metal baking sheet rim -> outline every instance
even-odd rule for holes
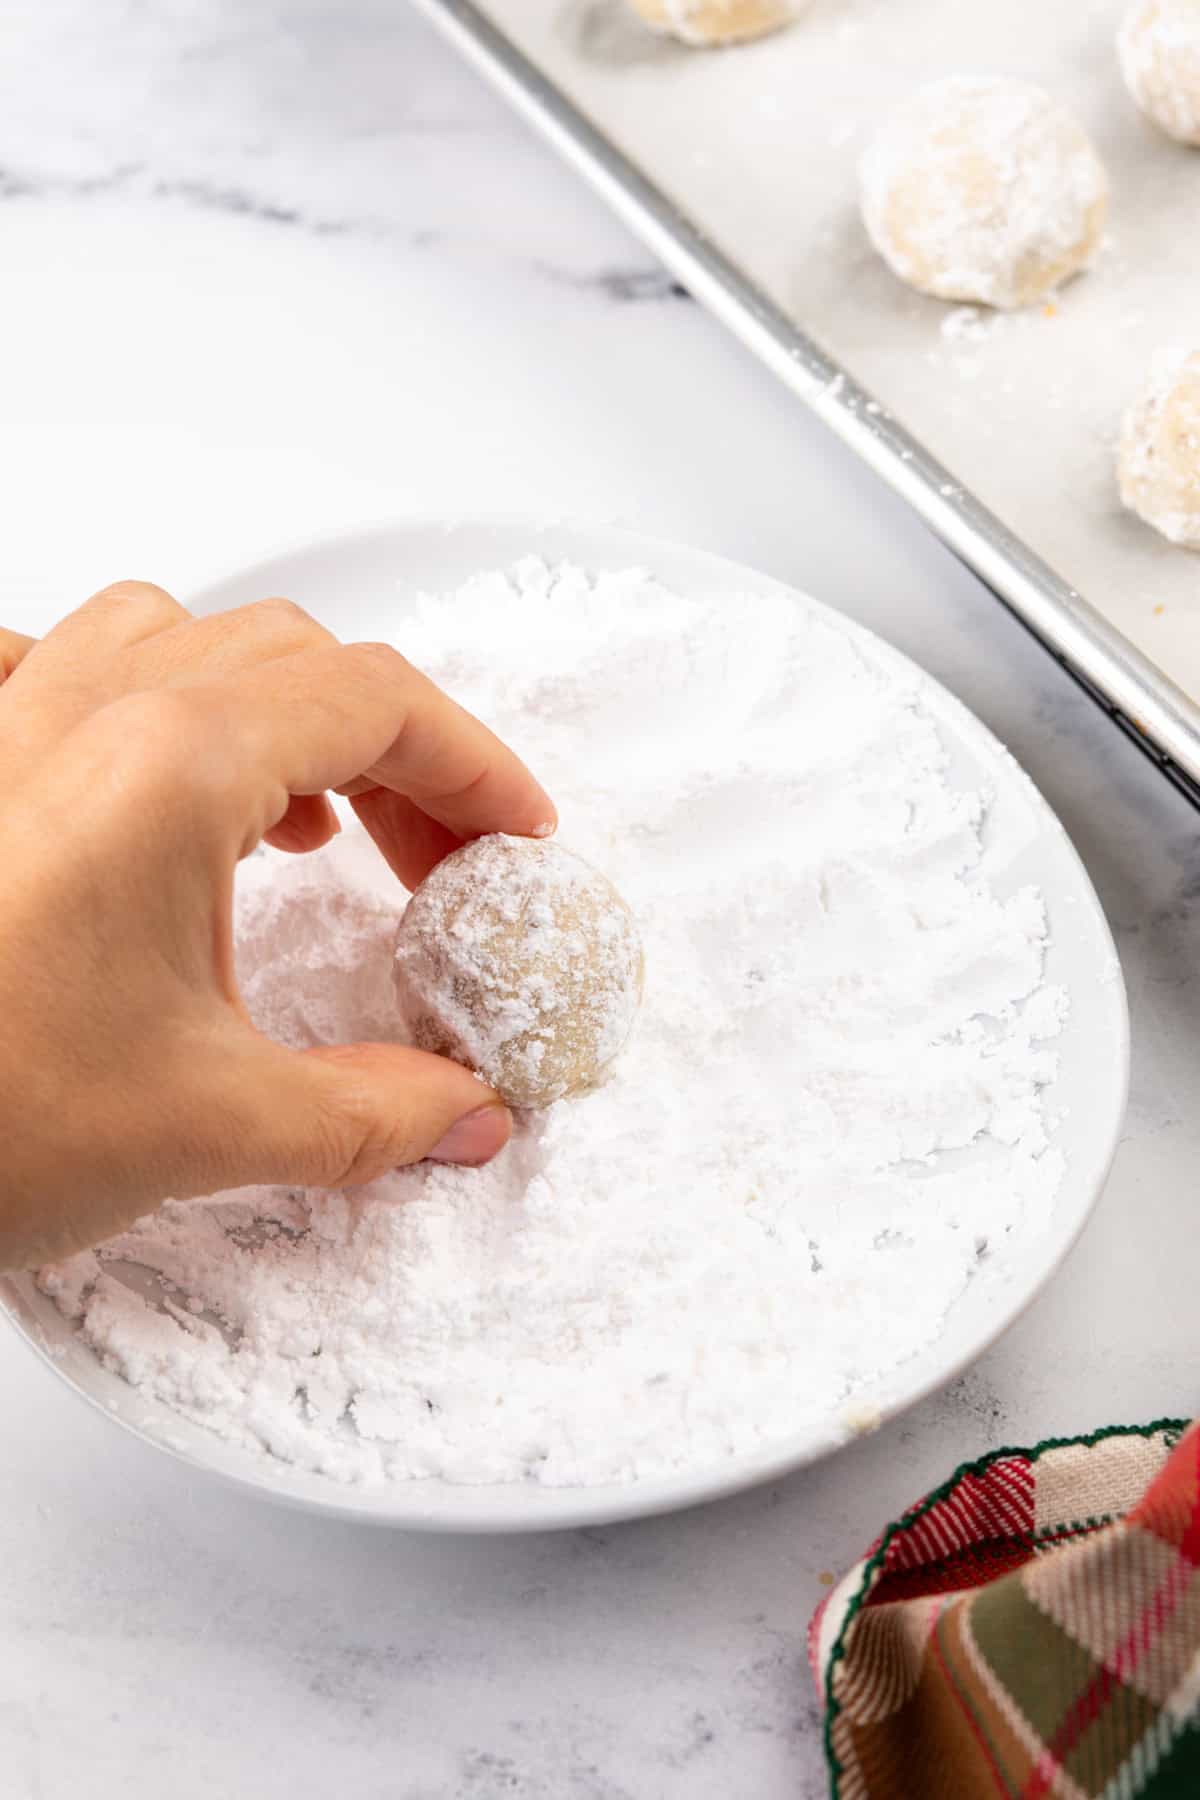
[[[742,273],[470,0],[412,0],[415,5],[584,177],[667,268],[890,486],[907,501],[939,538],[968,565],[1192,800],[1200,805],[1200,707],[966,489],[893,417]]]

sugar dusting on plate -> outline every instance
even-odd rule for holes
[[[1030,1240],[1047,1220],[1063,1169],[1044,1116],[1066,996],[1044,982],[1045,913],[1036,891],[993,894],[979,871],[988,797],[955,789],[917,678],[873,659],[831,619],[779,592],[688,599],[635,571],[596,576],[531,560],[422,603],[402,648],[520,749],[560,803],[562,839],[607,873],[634,910],[645,946],[645,995],[637,1033],[605,1087],[521,1119],[511,1148],[484,1171],[420,1166],[345,1195],[260,1188],[165,1207],[107,1245],[39,1276],[104,1361],[134,1385],[227,1439],[350,1483],[437,1475],[456,1481],[591,1485],[702,1467],[853,1413],[858,1389],[929,1344],[983,1260]],[[350,834],[307,859],[260,854],[242,868],[238,898],[239,976],[261,1027],[293,1045],[399,1035],[389,965],[403,898],[365,838]]]

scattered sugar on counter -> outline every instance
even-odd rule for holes
[[[1042,1112],[1065,997],[1043,981],[1046,918],[1036,892],[994,896],[979,873],[987,797],[954,790],[918,681],[871,662],[828,617],[777,594],[681,598],[636,571],[597,577],[530,561],[421,604],[402,648],[519,749],[561,803],[561,840],[607,873],[634,910],[645,948],[645,997],[635,1036],[606,1086],[521,1119],[511,1148],[484,1171],[421,1166],[344,1195],[259,1188],[165,1207],[110,1244],[40,1276],[105,1361],[138,1388],[232,1440],[351,1483],[413,1477],[590,1485],[704,1465],[834,1416],[866,1380],[929,1343],[981,1260],[1027,1243],[1047,1218],[1062,1170]],[[259,854],[241,870],[237,909],[240,981],[257,1024],[290,1045],[400,1035],[389,972],[402,897],[366,839],[351,833],[307,859]],[[160,1305],[129,1284],[130,1264],[156,1272]]]

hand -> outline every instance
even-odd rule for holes
[[[384,644],[342,645],[298,608],[278,599],[198,620],[155,586],[124,582],[95,596],[37,643],[0,631],[0,1267],[34,1266],[105,1238],[160,1202],[255,1182],[344,1187],[423,1158],[481,1164],[505,1145],[512,1123],[499,1098],[462,1067],[413,1049],[364,1044],[290,1052],[254,1030],[238,994],[233,973],[232,896],[235,865],[261,840],[297,853],[319,847],[338,830],[327,790],[344,792],[400,880],[411,886],[460,841],[492,830],[541,835],[555,825],[553,804],[510,750]]]

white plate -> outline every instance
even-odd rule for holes
[[[949,1381],[996,1339],[1048,1281],[1081,1231],[1106,1177],[1122,1122],[1128,1081],[1128,1025],[1124,991],[1112,939],[1088,877],[1058,821],[1003,747],[947,692],[925,677],[923,699],[950,753],[950,778],[956,786],[988,789],[994,796],[985,834],[983,871],[998,895],[1034,883],[1045,897],[1052,931],[1046,974],[1070,992],[1071,1012],[1058,1046],[1061,1070],[1051,1095],[1067,1169],[1047,1228],[1005,1259],[986,1264],[957,1301],[938,1339],[856,1393],[850,1406],[770,1449],[638,1484],[551,1490],[536,1485],[456,1486],[432,1480],[367,1490],[349,1487],[232,1446],[159,1403],[146,1401],[101,1363],[27,1276],[0,1278],[1,1306],[33,1348],[77,1391],[140,1437],[240,1486],[311,1510],[409,1528],[454,1531],[512,1531],[608,1522],[682,1507],[771,1479],[827,1454]],[[510,564],[529,552],[599,570],[641,565],[675,589],[700,596],[780,592],[779,584],[716,557],[614,530],[503,522],[385,526],[277,555],[203,591],[191,603],[202,614],[281,592],[297,600],[344,638],[403,638],[404,615],[416,591],[452,591],[474,572]],[[908,661],[862,629],[831,614],[875,665],[912,678]]]

